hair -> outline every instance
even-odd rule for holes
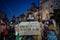
[[[32,13],[28,13],[26,17],[27,18],[30,16],[28,15],[32,15],[33,18],[34,16],[34,14]]]

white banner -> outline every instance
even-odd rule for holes
[[[18,26],[18,30],[17,30],[19,33],[19,35],[40,35],[41,33],[40,23],[38,22],[22,22],[17,25]]]

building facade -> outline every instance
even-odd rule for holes
[[[60,0],[40,0],[40,2],[43,7],[44,8],[48,7],[49,9],[51,6],[55,9],[59,9],[60,7],[59,3],[60,5]]]
[[[60,7],[59,3],[60,5],[60,1],[58,0],[40,0],[40,4],[41,4],[38,9],[34,3],[33,2],[30,8],[26,11],[25,16],[25,21],[27,19],[27,15],[30,13],[32,13],[34,15],[34,19],[38,21],[47,20],[49,20],[51,16],[53,16],[54,11],[52,10],[55,9],[59,9]],[[20,19],[19,18],[19,20],[20,20]]]

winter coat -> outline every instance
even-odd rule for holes
[[[47,36],[47,40],[57,40],[57,38],[54,32],[53,31],[49,31]]]

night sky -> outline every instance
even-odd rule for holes
[[[38,8],[39,4],[39,0],[0,0],[0,10],[4,11],[6,13],[9,20],[11,19],[14,14],[16,17],[20,15],[21,14],[26,12],[26,10],[30,8],[32,3],[35,3]]]

